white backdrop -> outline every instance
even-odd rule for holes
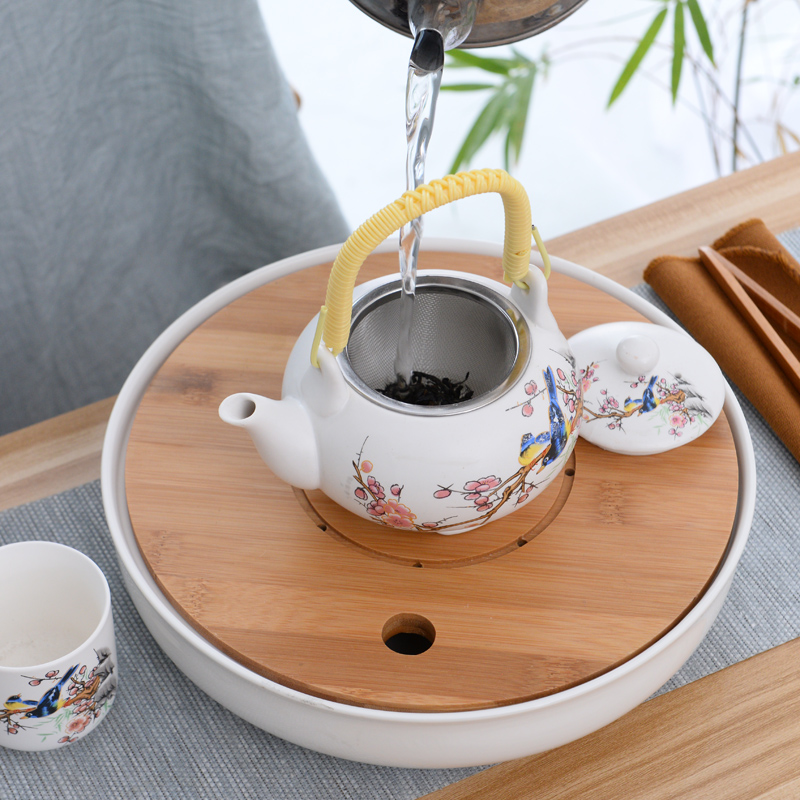
[[[555,54],[573,42],[615,37],[615,41],[586,46],[578,59],[557,58],[548,78],[537,84],[520,163],[512,173],[525,185],[531,197],[534,220],[546,239],[715,179],[716,175],[705,129],[695,110],[696,96],[691,75],[685,70],[678,105],[673,109],[668,91],[670,52],[654,48],[643,63],[656,80],[637,75],[611,110],[605,111],[606,101],[623,65],[655,13],[655,4],[636,0],[591,0],[558,27],[515,45],[529,57],[537,57],[544,48]],[[314,153],[339,198],[352,228],[405,190],[404,91],[411,40],[382,27],[345,0],[260,0],[266,24],[288,79],[302,98],[300,117]],[[759,16],[762,3],[753,3],[745,64],[748,77],[785,71],[784,52],[798,37],[800,11],[796,2],[773,0],[768,13]],[[428,155],[427,180],[446,175],[460,144],[486,98],[442,92]],[[495,241],[502,239],[502,209],[498,198],[478,196],[426,215],[425,234]],[[707,10],[720,57],[727,50],[721,81],[731,98],[737,34],[739,0],[724,0],[715,13],[725,32],[724,38]],[[742,110],[751,115],[766,114],[774,93],[770,85],[749,82]],[[471,167],[502,167],[501,143],[493,142],[477,155]],[[775,156],[772,132],[765,127],[759,133],[764,157]],[[795,97],[784,113],[784,121],[800,123],[800,105]],[[466,71],[445,68],[444,83],[468,80]],[[671,14],[658,37],[668,46],[672,39]],[[687,14],[687,41],[700,51]],[[484,55],[507,55],[505,48],[472,51]],[[724,151],[724,169],[729,172],[730,153]],[[700,1],[704,9],[716,9],[718,4]],[[604,22],[622,17],[614,26]]]

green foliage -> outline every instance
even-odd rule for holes
[[[694,26],[702,47],[710,62],[714,65],[714,56],[713,47],[706,22],[698,2],[698,0],[686,0]]]
[[[671,85],[672,101],[674,105],[677,100],[678,91],[682,69],[685,49],[684,14],[684,6],[682,2],[678,2],[675,7],[674,16],[673,55],[671,79]]]
[[[545,73],[549,62],[545,56],[535,62],[512,48],[512,58],[501,58],[481,56],[468,51],[455,50],[448,53],[448,68],[476,68],[488,73],[500,76],[496,83],[463,83],[442,85],[441,90],[457,92],[472,91],[489,91],[489,97],[465,138],[450,168],[450,172],[456,172],[462,166],[466,166],[492,135],[504,135],[504,165],[507,171],[519,161],[532,96],[537,76]]]
[[[447,74],[454,68],[479,70],[488,76],[498,76],[495,82],[468,82],[442,85],[442,91],[459,92],[488,92],[488,98],[461,145],[450,168],[451,173],[467,165],[492,136],[504,136],[504,166],[508,171],[519,162],[533,92],[537,77],[546,75],[551,60],[544,54],[534,61],[513,48],[511,58],[482,56],[471,51],[455,50],[448,52]],[[714,56],[713,47],[704,15],[697,0],[657,0],[661,7],[654,17],[626,63],[611,92],[607,105],[609,107],[618,99],[634,76],[656,40],[672,7],[673,15],[673,34],[671,72],[671,91],[673,105],[677,100],[683,65],[687,57],[685,22],[686,7],[703,51],[713,65]]]
[[[721,34],[719,53],[715,48],[701,3],[707,8],[715,6],[710,0],[638,0],[637,4],[649,21],[641,38],[631,38],[633,51],[623,61],[623,66],[611,90],[606,107],[610,108],[621,96],[636,75],[667,85],[673,106],[679,101],[699,116],[705,126],[717,174],[722,174],[721,155],[724,149],[730,149],[733,172],[738,168],[738,160],[763,161],[756,139],[741,114],[741,93],[748,83],[743,76],[742,62],[748,25],[748,10],[756,0],[727,0],[731,10],[738,5],[738,12],[725,11],[722,0],[717,0],[712,20]],[[553,48],[535,60],[514,49],[510,58],[483,55],[457,50],[448,53],[448,78],[453,68],[470,69],[482,73],[479,80],[442,86],[442,90],[454,92],[485,92],[487,99],[460,147],[450,171],[468,164],[491,137],[505,137],[504,160],[507,171],[519,162],[536,79],[545,77],[551,65],[568,60],[596,46],[604,37],[595,35],[590,38]],[[800,137],[781,121],[790,94],[800,86],[800,78],[791,58],[785,57],[783,76],[749,79],[772,84],[776,89],[771,111],[775,142],[781,153],[800,146]],[[736,43],[737,59],[732,92],[724,85],[722,66],[717,64],[717,57],[723,64],[733,51],[732,42]],[[695,98],[678,97],[685,74],[693,76],[697,90]],[[657,73],[665,61],[650,56],[654,50],[669,55],[669,79],[662,81]],[[739,21],[738,37],[729,39],[725,34],[725,25],[735,24]],[[616,45],[621,38],[611,36],[606,42]],[[618,52],[600,54],[616,59]],[[764,119],[755,118],[756,124],[764,125]],[[795,1],[800,11],[800,0]]]
[[[698,0],[662,0],[663,7],[656,15],[625,66],[612,91],[607,104],[609,108],[622,93],[641,64],[645,56],[655,41],[668,14],[669,6],[673,6],[673,39],[672,48],[673,52],[671,72],[671,89],[673,105],[677,99],[683,65],[686,55],[685,20],[685,7],[689,7],[690,17],[703,50],[713,65],[713,48],[705,18],[700,7]]]
[[[638,44],[632,56],[625,66],[612,91],[607,104],[609,108],[613,103],[623,92],[655,40],[667,15],[667,9],[663,8],[655,17],[642,39]]]

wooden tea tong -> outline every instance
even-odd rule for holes
[[[700,247],[699,252],[702,261],[720,287],[747,321],[797,390],[800,391],[800,363],[778,334],[767,317],[777,324],[783,332],[796,342],[800,343],[800,317],[793,312],[726,258],[710,247]]]

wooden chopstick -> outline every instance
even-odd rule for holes
[[[800,392],[800,363],[775,330],[728,266],[731,262],[709,247],[701,247],[699,250],[701,259],[715,280],[737,309],[745,318],[764,345],[779,364],[787,377]]]
[[[712,250],[720,262],[734,275],[757,306],[768,319],[794,341],[800,344],[800,317],[754,280],[746,273],[722,255]]]

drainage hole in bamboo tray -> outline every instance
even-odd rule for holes
[[[418,655],[428,650],[434,642],[436,633],[433,624],[423,616],[409,613],[402,613],[392,617],[383,625],[382,637],[385,644],[394,652],[405,655]]]

